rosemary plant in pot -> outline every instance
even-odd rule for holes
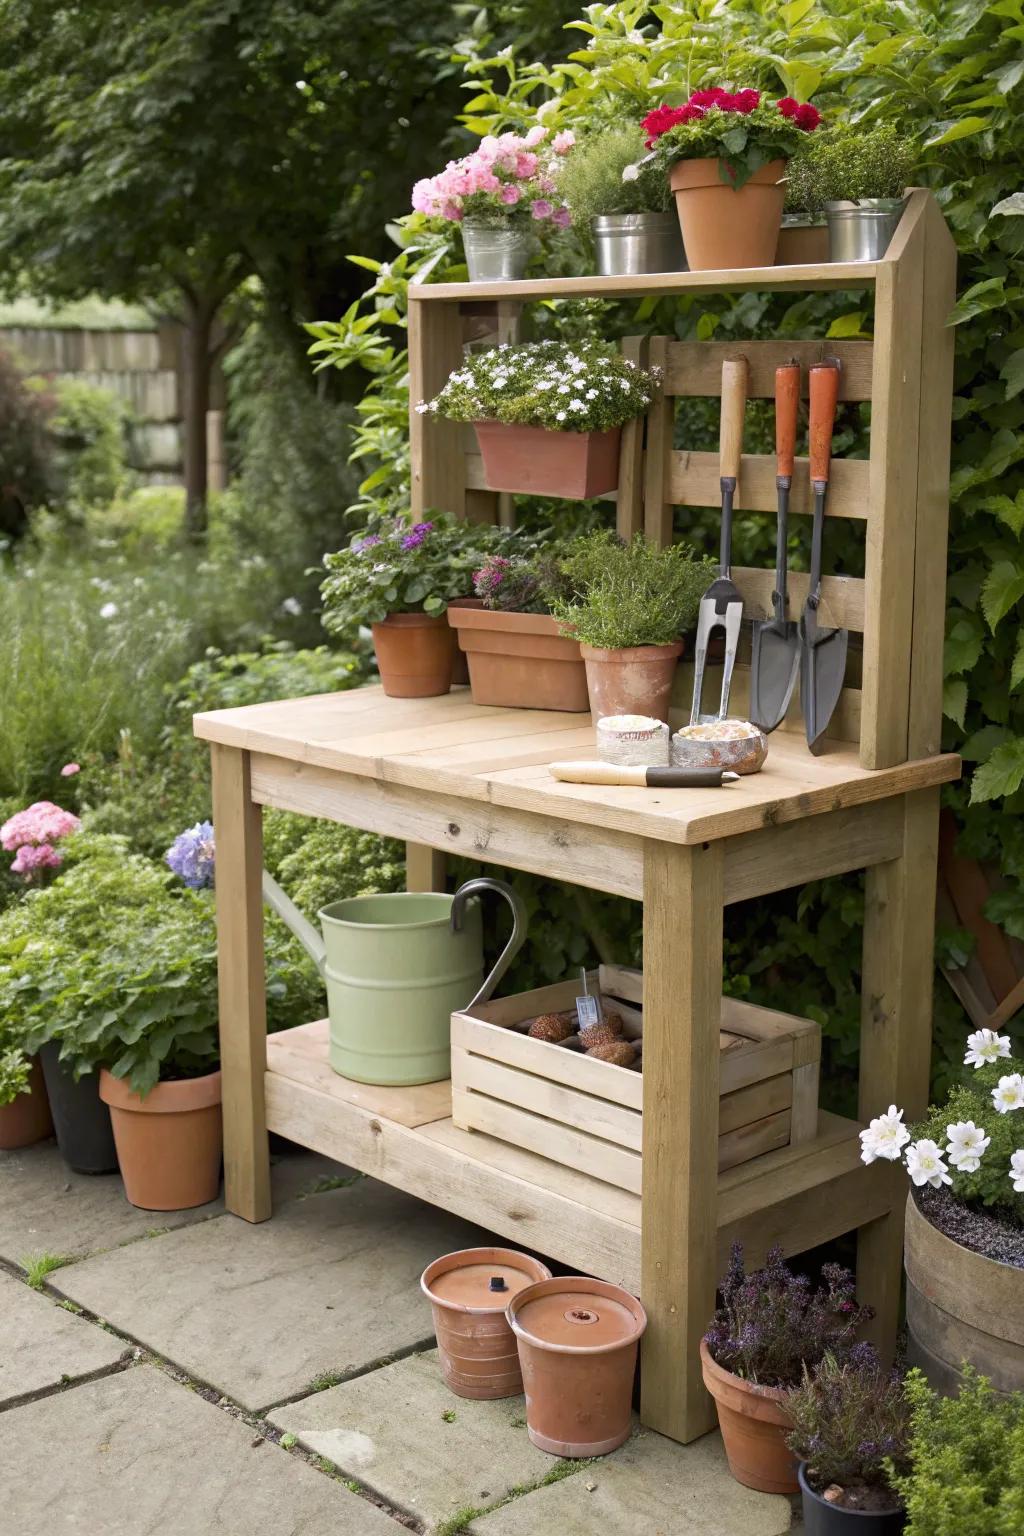
[[[644,135],[638,124],[628,123],[609,126],[582,139],[565,159],[558,184],[576,228],[589,232],[595,252],[597,272],[602,275],[641,274],[685,270],[685,257],[678,221],[671,203],[671,193],[662,169],[652,161],[643,165]]]
[[[583,500],[617,489],[621,427],[646,411],[653,400],[659,377],[657,370],[645,370],[599,342],[566,343],[547,341],[514,346],[508,344],[468,356],[433,401],[417,403],[416,410],[474,424],[489,489]]]
[[[965,1359],[1004,1393],[1024,1389],[1024,1061],[1013,1056],[1010,1037],[983,1028],[968,1036],[964,1065],[972,1071],[912,1129],[903,1125],[903,1111],[893,1104],[861,1133],[863,1161],[902,1161],[910,1177],[905,1240],[909,1358],[939,1391],[956,1391]]]
[[[731,93],[718,88],[694,92],[682,107],[658,106],[642,122],[648,149],[670,178],[690,270],[705,270],[768,266],[774,264],[785,195],[786,165],[806,134],[815,131],[821,120],[816,108],[787,97],[772,102],[750,88]]]
[[[812,214],[823,213],[828,226],[829,260],[850,262],[878,260],[885,255],[903,212],[906,188],[914,173],[915,157],[913,142],[893,124],[885,123],[872,127],[862,124],[833,126],[821,132],[791,164],[789,178],[791,198]]]
[[[695,625],[699,600],[712,577],[713,563],[695,558],[691,547],[681,542],[660,550],[638,534],[629,545],[604,532],[583,539],[563,562],[567,576],[577,588],[577,597],[556,599],[552,608],[563,632],[579,641],[586,668],[591,709],[595,719],[634,713],[667,722],[674,674],[683,648],[682,634]]]

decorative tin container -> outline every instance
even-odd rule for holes
[[[728,719],[703,722],[682,728],[671,739],[671,764],[683,768],[719,768],[743,774],[755,773],[763,766],[768,750],[767,737],[757,726],[747,721]]]
[[[667,724],[654,718],[641,715],[628,714],[602,717],[596,723],[597,755],[601,760],[623,766],[669,766],[669,730]]]

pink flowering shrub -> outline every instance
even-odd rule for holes
[[[27,879],[39,871],[60,866],[64,855],[53,845],[81,828],[79,817],[48,801],[40,801],[33,804],[8,819],[0,829],[0,843],[5,851],[16,853],[10,872],[22,875]]]
[[[524,135],[507,132],[495,137],[488,134],[472,154],[448,163],[443,172],[416,182],[412,194],[412,209],[428,216],[451,221],[501,225],[534,221],[566,228],[570,214],[557,196],[559,161],[576,143],[572,131],[562,130],[547,144],[548,129],[537,124]]]

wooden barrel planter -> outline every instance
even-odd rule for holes
[[[950,1396],[958,1390],[962,1362],[968,1361],[1002,1394],[1024,1389],[1024,1269],[997,1261],[961,1246],[932,1225],[919,1209],[912,1194],[908,1197],[905,1243],[905,1266],[907,1279],[908,1363],[920,1366],[935,1389]]]

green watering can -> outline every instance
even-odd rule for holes
[[[318,913],[323,936],[305,918],[266,870],[262,878],[264,900],[286,924],[317,965],[325,981],[328,997],[330,1066],[343,1077],[367,1084],[407,1086],[443,1080],[450,1076],[450,1014],[489,999],[525,940],[525,911],[515,891],[505,882],[483,877],[467,881],[454,893],[397,893],[361,896],[332,902]],[[507,900],[513,913],[513,934],[484,982],[482,926],[478,893],[495,890]]]

